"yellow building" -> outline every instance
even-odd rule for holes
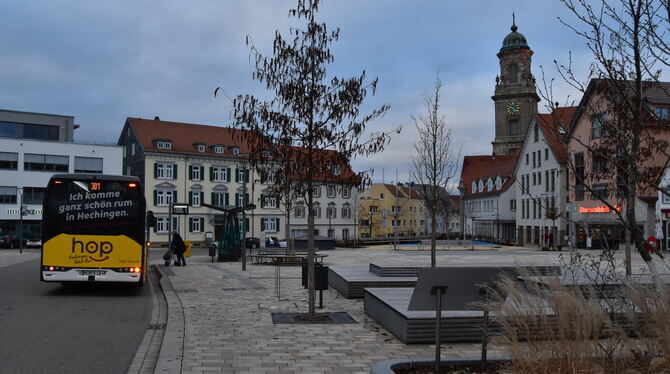
[[[360,238],[369,238],[392,237],[396,234],[401,237],[425,235],[426,231],[427,213],[422,200],[417,192],[412,186],[406,185],[397,186],[390,184],[374,183],[361,194],[357,210],[359,227],[358,231]]]

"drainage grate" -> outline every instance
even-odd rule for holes
[[[357,323],[347,312],[329,312],[325,313],[317,313],[314,319],[310,319],[308,313],[272,313],[273,324],[355,324]]]
[[[220,290],[227,291],[237,291],[246,290],[246,288],[223,288]]]

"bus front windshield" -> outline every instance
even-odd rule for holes
[[[61,180],[52,182],[45,197],[44,210],[44,228],[43,237],[45,241],[61,233],[87,235],[125,235],[137,241],[142,241],[143,230],[144,210],[143,197],[138,184],[124,181],[94,180]]]

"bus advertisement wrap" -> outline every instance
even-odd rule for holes
[[[137,178],[123,176],[60,174],[52,177],[45,194],[43,220],[42,281],[84,281],[143,282],[146,267],[145,228],[145,201]]]
[[[133,267],[142,266],[142,249],[140,245],[125,235],[114,236],[92,235],[75,235],[61,234],[44,243],[44,263],[67,267]]]

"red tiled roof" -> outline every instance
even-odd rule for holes
[[[506,190],[513,182],[513,173],[519,154],[520,149],[511,155],[495,156],[488,155],[472,156],[464,156],[461,178],[465,187],[465,194],[463,198],[482,196],[494,194],[498,194]],[[498,175],[505,180],[500,190],[487,191],[472,193],[472,181],[483,179],[485,183],[490,176],[494,181]]]
[[[238,146],[240,154],[248,154],[250,150],[245,137],[249,133],[243,130],[217,126],[165,121],[157,119],[152,120],[128,117],[128,121],[145,152],[172,153],[199,155],[221,155],[214,152],[213,145],[225,145],[224,155],[230,157],[236,157],[232,152],[232,146]],[[172,144],[172,149],[157,149],[154,141],[158,139],[170,140]],[[194,144],[203,142],[206,146],[205,152],[198,152]]]
[[[240,158],[247,158],[252,151],[258,151],[258,144],[264,144],[261,139],[250,142],[250,131],[218,126],[166,121],[157,119],[153,120],[129,117],[127,121],[132,128],[140,144],[146,152],[187,154],[191,155]],[[361,181],[348,164],[338,157],[336,150],[319,150],[316,159],[325,160],[322,166],[331,161],[341,165],[341,174],[337,176],[330,176],[317,172],[316,179],[320,181],[335,181],[350,184],[357,184]],[[156,147],[155,140],[171,140],[171,149],[160,149]],[[304,154],[305,150],[297,147],[291,147],[293,155]],[[214,145],[221,145],[225,146],[223,154],[214,152]],[[199,142],[206,145],[205,152],[199,152],[196,147]],[[239,148],[239,155],[235,155],[231,152],[234,145]]]
[[[553,151],[559,162],[565,162],[568,156],[566,148],[562,143],[563,133],[568,130],[570,124],[578,108],[577,106],[573,106],[569,107],[562,107],[556,108],[551,114],[538,114],[535,116],[549,146]]]

